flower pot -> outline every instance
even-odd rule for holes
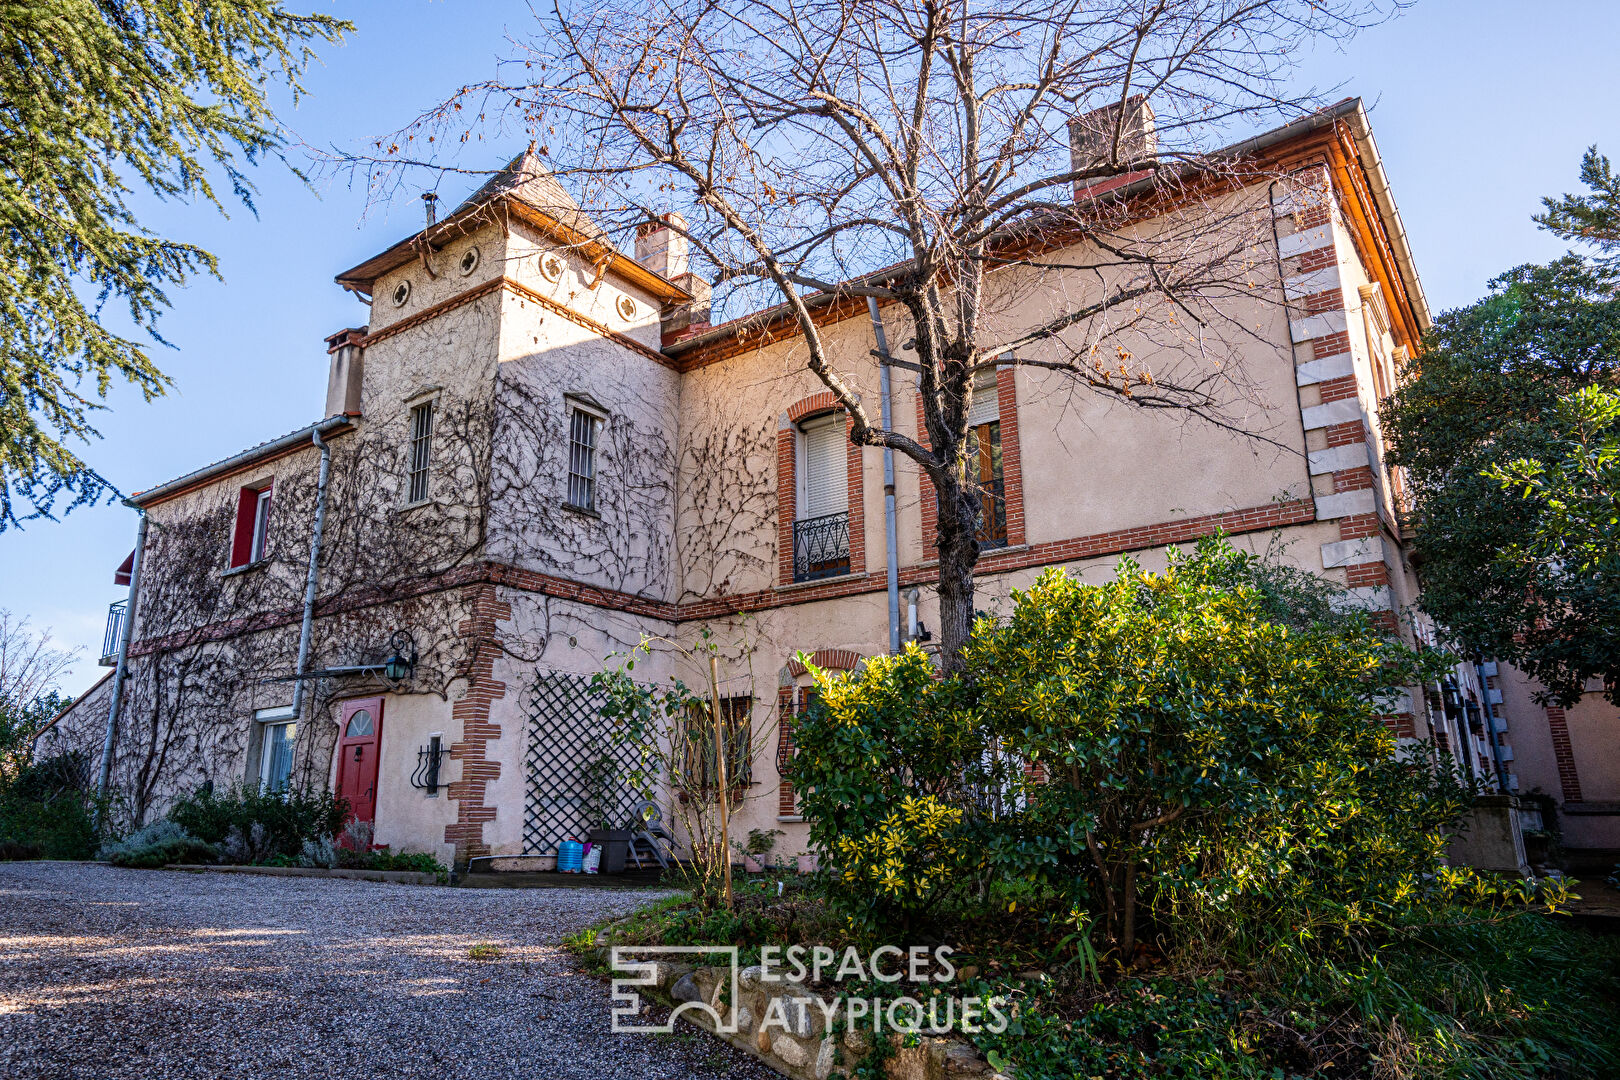
[[[818,856],[813,854],[803,854],[796,857],[798,872],[802,874],[810,874],[815,872],[818,867]]]
[[[753,855],[746,853],[743,857],[743,864],[745,872],[754,873],[758,873],[763,872],[764,866],[760,859]]]
[[[602,850],[598,872],[606,874],[620,873],[624,870],[627,857],[631,833],[629,829],[593,829],[588,834],[588,839]]]

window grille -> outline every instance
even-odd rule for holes
[[[413,503],[425,501],[428,497],[431,440],[434,422],[434,402],[430,400],[413,407],[410,412],[411,430],[408,502]]]
[[[574,408],[571,415],[567,504],[578,509],[595,512],[594,500],[596,477],[596,453],[602,419],[579,408]]]

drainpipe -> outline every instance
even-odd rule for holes
[[[330,464],[330,446],[322,438],[321,432],[317,426],[312,432],[313,444],[321,451],[317,488],[317,502],[312,530],[311,547],[306,582],[296,668],[297,679],[294,683],[292,713],[295,720],[302,722],[302,710],[305,687],[304,675],[307,665],[312,633],[312,621],[318,585],[318,565],[326,507]]]
[[[1480,685],[1488,738],[1497,777],[1498,790],[1504,794],[1509,794],[1506,766],[1502,756],[1495,723],[1493,706],[1489,695],[1490,689],[1482,664],[1476,662],[1474,666]],[[1498,661],[1498,672],[1501,667]]]
[[[900,652],[901,640],[894,459],[893,449],[885,446],[883,450],[883,470],[886,564],[890,650],[891,654]],[[881,422],[885,430],[892,430],[891,403],[891,360],[876,299],[869,296],[867,301],[880,363],[880,396]]]
[[[108,790],[118,717],[127,670],[128,652],[137,613],[138,591],[148,524],[147,512],[137,508],[139,519],[130,579],[129,594],[120,633],[118,652],[96,789],[96,806],[93,817],[93,831],[99,832],[102,822],[102,810]]]

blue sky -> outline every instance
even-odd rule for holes
[[[1470,302],[1503,268],[1557,256],[1565,247],[1529,222],[1541,195],[1576,189],[1579,156],[1591,142],[1620,160],[1620,70],[1612,46],[1620,37],[1620,5],[1608,0],[1420,0],[1408,13],[1349,44],[1301,57],[1300,84],[1364,96],[1430,303],[1436,311]],[[176,384],[169,396],[147,406],[134,393],[115,391],[97,423],[104,437],[84,454],[123,490],[140,490],[318,418],[324,407],[326,335],[366,321],[366,309],[331,282],[334,274],[379,251],[417,226],[422,209],[414,197],[368,209],[366,193],[338,181],[311,190],[273,166],[258,170],[258,217],[236,206],[227,220],[200,208],[158,204],[142,211],[148,226],[218,254],[225,281],[201,280],[174,292],[162,332],[176,347],[155,357]],[[529,23],[527,4],[502,0],[339,0],[323,6],[359,26],[345,46],[328,50],[308,80],[310,95],[283,117],[311,145],[358,148],[367,136],[392,130],[468,81],[492,74],[509,29],[521,33]],[[76,694],[102,674],[96,664],[107,604],[122,596],[111,575],[133,543],[134,512],[117,506],[76,510],[59,522],[40,521],[0,534],[0,605],[52,629],[61,643],[84,649],[63,689]],[[522,147],[490,146],[491,166]],[[451,180],[443,188],[447,206],[464,194]]]

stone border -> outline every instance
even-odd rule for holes
[[[744,968],[738,975],[738,1002],[722,1002],[722,992],[729,988],[731,969],[655,961],[656,986],[641,986],[636,990],[670,1008],[682,1002],[704,1001],[717,1010],[735,1010],[736,1034],[716,1033],[708,1012],[688,1009],[679,1019],[753,1056],[777,1072],[794,1080],[831,1080],[850,1076],[854,1065],[870,1050],[869,1035],[848,1031],[840,1037],[826,1032],[823,1009],[814,1003],[824,1000],[802,986],[788,982],[773,990],[761,981],[761,967]],[[975,1047],[958,1039],[923,1035],[918,1046],[901,1046],[899,1036],[890,1036],[895,1052],[884,1062],[885,1074],[892,1080],[1011,1080],[993,1069]],[[767,1032],[758,1027],[774,999],[784,999],[780,1014],[788,1018],[791,1030]],[[597,949],[603,963],[610,963],[610,946]]]
[[[245,874],[279,877],[331,878],[411,885],[438,885],[442,875],[424,872],[353,869],[335,869],[238,865],[171,864],[162,869],[197,873],[202,872]]]

